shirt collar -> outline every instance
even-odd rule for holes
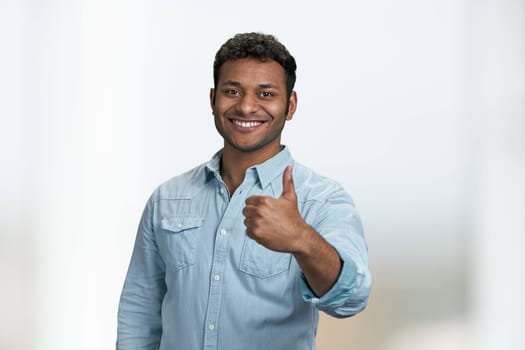
[[[293,159],[287,146],[282,146],[281,151],[271,158],[262,163],[250,167],[247,171],[254,169],[259,181],[261,188],[265,188],[275,179],[282,176],[282,174],[287,165],[293,165]],[[207,175],[211,177],[210,175],[214,175],[220,179],[220,161],[222,156],[223,150],[221,149],[213,156],[211,160],[206,163],[206,167]]]

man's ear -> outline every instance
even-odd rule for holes
[[[213,108],[215,105],[215,92],[214,88],[210,88],[210,106]]]
[[[292,91],[292,92],[289,98],[288,105],[288,112],[287,110],[286,120],[288,121],[292,119],[297,107],[297,95],[295,91]]]

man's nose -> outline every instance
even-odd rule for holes
[[[240,111],[243,115],[247,115],[251,114],[256,113],[259,107],[258,101],[256,96],[252,94],[246,94],[244,95],[243,95],[240,101],[238,106]]]

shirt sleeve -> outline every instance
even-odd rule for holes
[[[120,299],[118,315],[117,350],[125,350],[130,349],[139,350],[158,350],[162,333],[161,310],[162,301],[166,291],[166,286],[164,281],[165,271],[165,266],[159,254],[154,234],[153,221],[154,201],[150,198],[142,215],[139,226],[129,267]]]
[[[316,297],[309,287],[304,276],[301,276],[300,286],[303,299],[330,315],[341,318],[355,315],[366,307],[371,288],[371,276],[368,266],[368,254],[361,221],[351,198],[343,189],[336,191],[320,204],[313,227],[330,244],[335,248],[341,258],[342,266],[339,277],[330,290],[320,297]]]

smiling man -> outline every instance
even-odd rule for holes
[[[296,63],[285,47],[272,36],[256,33],[246,33],[230,38],[217,52],[214,64],[214,87],[210,91],[210,102],[217,130],[224,139],[224,147],[209,161],[159,186],[146,205],[139,227],[132,257],[120,301],[117,349],[150,349],[295,350],[314,349],[319,310],[336,317],[349,317],[365,308],[370,290],[371,279],[367,264],[367,250],[360,220],[351,197],[335,182],[316,174],[294,160],[288,148],[281,144],[281,131],[297,110],[297,96],[294,90]]]

